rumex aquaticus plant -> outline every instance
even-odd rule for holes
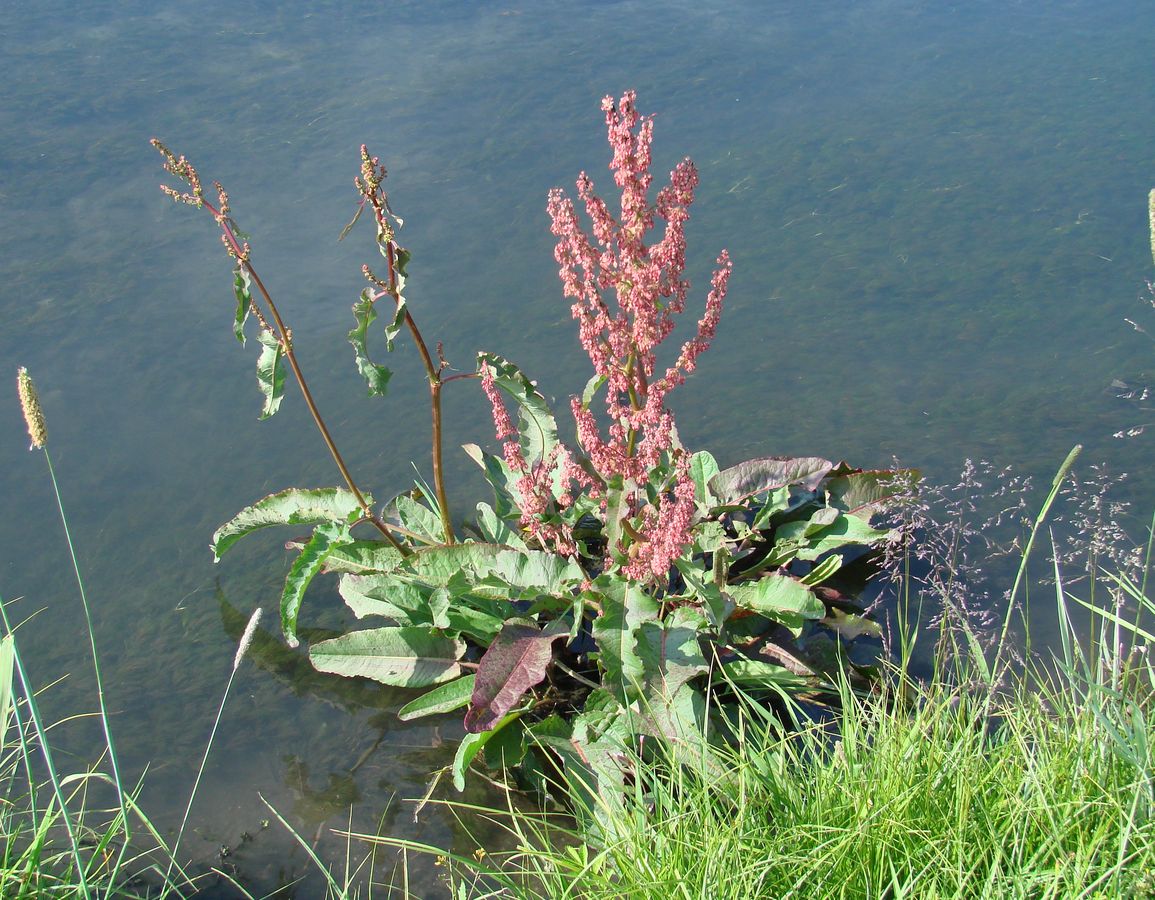
[[[254,266],[219,185],[216,205],[206,199],[193,166],[154,140],[168,170],[187,185],[166,194],[212,213],[234,265],[235,334],[242,342],[249,315],[259,324],[258,380],[269,416],[279,405],[288,364],[344,481],[344,487],[284,490],[247,507],[213,534],[213,551],[218,559],[242,536],[271,525],[314,525],[288,572],[280,604],[281,630],[295,647],[299,609],[310,581],[320,572],[337,574],[340,594],[356,616],[388,622],[311,645],[308,656],[318,670],[427,691],[399,711],[404,720],[463,709],[466,732],[451,770],[458,788],[479,752],[492,768],[516,769],[533,783],[562,768],[604,793],[625,784],[620,749],[647,735],[686,747],[722,734],[726,691],[811,691],[830,679],[841,658],[838,644],[878,630],[834,583],[845,563],[886,538],[870,521],[910,480],[895,471],[865,471],[817,457],[753,459],[722,470],[708,452],[683,447],[666,399],[696,368],[718,327],[732,266],[726,250],[719,254],[698,328],[664,367],[658,358],[689,298],[685,228],[699,175],[687,158],[650,201],[653,118],[640,116],[632,92],[602,101],[620,207],[611,210],[584,172],[575,185],[590,226],[583,228],[575,201],[556,188],[547,203],[563,287],[595,374],[570,404],[577,439],[568,446],[559,439],[556,418],[533,381],[504,356],[480,351],[475,372],[448,376],[440,345],[431,354],[404,296],[410,256],[395,240],[401,221],[389,207],[382,164],[362,146],[358,212],[371,211],[384,270],[363,269],[369,284],[353,307],[356,325],[348,334],[371,395],[384,395],[391,371],[369,357],[369,328],[383,317],[386,349],[407,329],[420,357],[430,391],[432,487],[423,483],[380,506],[353,479],[309,392],[287,328]],[[466,444],[495,492],[457,537],[443,480],[440,395],[446,383],[475,378],[491,406],[500,455]]]

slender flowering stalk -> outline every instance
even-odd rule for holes
[[[163,157],[165,170],[181,179],[190,187],[187,192],[162,184],[160,189],[175,201],[208,210],[221,230],[221,239],[228,254],[257,287],[268,311],[268,318],[253,298],[250,309],[260,322],[263,329],[276,339],[294,375],[312,417],[347,486],[356,499],[366,520],[372,524],[394,548],[404,556],[412,552],[391,533],[388,526],[373,510],[355,482],[316,405],[294,352],[291,331],[285,325],[275,303],[250,261],[250,245],[240,237],[230,212],[228,195],[218,181],[214,183],[218,196],[218,206],[205,199],[198,173],[183,155],[178,157],[155,137],[150,142]]]
[[[238,644],[233,663],[195,779],[190,794],[177,835],[169,855],[169,865],[165,877],[166,885],[173,868],[176,863],[179,849],[187,823],[199,786],[223,713],[232,685],[245,655],[250,647],[262,614],[262,610],[259,606],[252,613]]]
[[[51,457],[47,447],[47,431],[45,418],[34,382],[25,367],[19,367],[18,372],[18,394],[31,442],[30,450],[39,449],[43,451],[54,492],[59,516],[61,521],[80,598],[89,639],[102,726],[125,833],[125,842],[116,863],[118,867],[125,854],[131,834],[118,755],[116,751],[107,706],[100,660],[95,641],[95,633],[85,585],[81,572],[62,498]]]

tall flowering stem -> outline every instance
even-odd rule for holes
[[[411,551],[390,532],[389,527],[373,510],[354,480],[326,425],[314,400],[293,349],[291,330],[287,328],[270,294],[250,262],[250,245],[240,236],[230,213],[228,196],[219,182],[213,183],[219,197],[216,206],[206,198],[199,176],[192,164],[183,156],[178,157],[160,141],[154,138],[151,143],[163,157],[165,170],[181,179],[188,187],[183,191],[164,184],[160,189],[175,201],[206,210],[212,215],[221,231],[222,242],[228,254],[256,286],[265,303],[264,311],[253,298],[250,309],[265,330],[275,338],[299,386],[307,406],[321,435],[347,486],[361,508],[365,519],[371,523],[395,549],[407,556]]]
[[[410,312],[403,304],[398,279],[398,256],[401,251],[396,242],[393,222],[396,218],[389,206],[387,195],[382,185],[387,173],[379,158],[370,155],[366,146],[361,145],[361,177],[355,180],[355,185],[373,212],[377,230],[377,242],[387,265],[387,279],[379,280],[366,265],[363,271],[367,278],[381,289],[372,296],[373,301],[389,295],[411,334],[423,364],[430,392],[432,460],[434,485],[445,542],[454,544],[456,539],[452,524],[444,481],[441,398],[445,361],[440,356],[440,344],[437,364],[435,365],[427,345]]]
[[[608,551],[626,554],[625,575],[640,580],[662,580],[689,541],[695,500],[687,453],[677,442],[673,416],[665,404],[668,393],[683,382],[715,335],[732,267],[727,251],[720,253],[705,308],[694,336],[684,343],[675,363],[660,371],[655,350],[675,329],[674,317],[684,310],[690,285],[685,276],[685,226],[699,177],[688,157],[677,164],[652,205],[649,198],[653,118],[639,115],[632,90],[615,103],[608,95],[602,103],[613,158],[609,166],[622,197],[616,213],[595,193],[591,177],[581,172],[575,187],[590,222],[592,235],[581,228],[574,202],[559,189],[550,191],[547,207],[556,241],[555,257],[582,343],[605,390],[605,433],[588,404],[575,396],[571,401],[579,442],[596,476],[589,489],[595,495],[617,485],[626,491],[621,545]],[[662,232],[655,244],[645,240],[654,228]],[[657,489],[657,501],[647,502],[647,486]]]

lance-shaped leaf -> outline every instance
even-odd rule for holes
[[[348,333],[348,339],[355,352],[355,359],[358,370],[366,381],[369,396],[384,396],[392,373],[386,366],[372,362],[369,357],[367,346],[367,336],[369,328],[378,317],[371,289],[365,289],[352,308],[356,323],[355,327]]]
[[[403,706],[398,712],[399,720],[408,721],[427,716],[441,714],[461,708],[468,704],[474,688],[475,675],[470,674],[438,686]]]
[[[526,460],[531,466],[547,458],[558,442],[556,422],[543,395],[537,389],[535,383],[526,377],[516,365],[496,354],[482,352],[478,354],[478,374],[490,369],[497,385],[514,399],[520,411],[519,438],[521,448]]]
[[[245,324],[252,306],[252,300],[250,291],[251,281],[247,269],[239,265],[234,271],[234,291],[237,301],[233,328],[235,337],[244,346],[246,342],[244,331]]]
[[[640,688],[646,667],[638,652],[639,628],[643,622],[657,621],[660,605],[635,584],[602,577],[594,584],[600,595],[602,614],[593,622],[592,631],[601,654],[600,659],[604,674],[603,683],[621,702],[635,696]]]
[[[358,540],[333,548],[324,565],[324,572],[337,573],[364,574],[379,572],[391,572],[400,567],[404,558],[398,550],[382,541]],[[298,545],[290,543],[286,548],[291,549]]]
[[[716,499],[709,486],[710,481],[720,471],[714,456],[707,451],[699,451],[692,454],[690,466],[690,474],[694,483],[697,502],[707,507],[711,507],[716,504]]]
[[[834,465],[830,460],[814,457],[764,457],[745,461],[718,473],[710,479],[708,486],[722,505],[730,505],[757,494],[798,483],[808,490],[815,490]]]
[[[565,635],[568,629],[562,620],[554,620],[559,628],[542,631],[531,621],[524,619],[509,619],[479,661],[473,693],[464,721],[467,732],[478,733],[491,729],[519,702],[526,692],[541,682],[553,657],[552,643]]]
[[[495,495],[495,512],[503,521],[514,522],[521,516],[517,506],[517,498],[516,486],[519,476],[514,473],[503,459],[485,451],[476,444],[464,444],[463,449],[482,469]]]
[[[276,336],[266,329],[262,329],[259,335],[259,340],[262,345],[262,350],[257,362],[257,375],[259,387],[265,399],[259,419],[269,418],[278,411],[284,393],[285,375],[283,360],[283,348]]]
[[[320,569],[334,546],[348,541],[350,525],[346,522],[329,522],[318,525],[292,564],[284,585],[280,605],[282,630],[288,645],[295,648],[299,643],[296,632],[296,623],[303,596],[310,582]]]
[[[217,562],[238,539],[256,530],[273,525],[313,525],[328,522],[344,522],[352,524],[361,517],[361,508],[351,492],[343,488],[298,489],[293,488],[272,494],[244,509],[214,532],[211,546]],[[372,504],[372,497],[365,494],[366,502]]]
[[[452,767],[452,775],[455,788],[460,792],[465,789],[465,775],[472,761],[488,742],[501,732],[504,728],[519,718],[520,713],[515,712],[509,714],[499,721],[489,730],[467,734],[459,744]]]
[[[352,677],[365,677],[390,685],[405,687],[424,687],[454,678],[463,673],[459,661],[466,648],[464,641],[443,636],[422,627],[384,627],[349,633],[314,645],[309,650],[310,661],[320,671]]]

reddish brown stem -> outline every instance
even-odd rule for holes
[[[227,220],[208,202],[204,200],[204,205],[216,218],[239,263],[256,285],[270,313],[278,331],[276,336],[315,423],[346,484],[361,508],[365,518],[374,525],[389,543],[404,556],[410,555],[412,551],[404,545],[390,532],[389,527],[373,510],[356,484],[328,429],[326,424],[315,402],[293,350],[290,335],[270,294],[255,270],[248,261]]]

